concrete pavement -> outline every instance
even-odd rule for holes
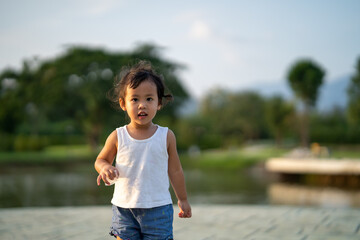
[[[229,239],[260,240],[284,239],[289,240],[346,240],[360,240],[360,209],[322,208],[314,208],[279,206],[215,205],[193,205],[193,217],[189,219],[180,219],[176,216],[178,210],[175,206],[174,235],[176,240],[205,240],[210,239],[225,240]],[[68,207],[0,209],[0,240],[35,239],[69,240],[86,239],[96,240],[105,239],[114,239],[108,235],[109,226],[111,219],[111,206],[89,206],[85,207]]]

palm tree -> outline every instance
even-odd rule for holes
[[[305,59],[297,62],[291,67],[289,72],[287,78],[292,89],[296,96],[303,104],[303,110],[301,114],[300,126],[300,130],[301,142],[303,147],[307,147],[309,144],[309,115],[311,107],[315,106],[318,95],[318,88],[322,85],[325,72],[319,65],[314,62],[310,60]]]

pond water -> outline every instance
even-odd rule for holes
[[[271,177],[260,167],[253,167],[240,171],[223,172],[215,171],[185,170],[185,174],[189,199],[192,204],[265,204],[308,205],[344,207],[360,207],[360,192],[329,188],[323,188],[319,189],[297,184],[280,183]],[[109,204],[112,196],[113,187],[96,186],[96,174],[92,164],[82,164],[74,166],[30,167],[9,167],[0,169],[0,208],[13,207],[71,206],[90,205],[100,205]],[[172,194],[175,202],[174,194]]]

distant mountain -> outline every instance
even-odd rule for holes
[[[332,109],[336,106],[338,107],[345,108],[347,103],[347,89],[349,85],[350,81],[350,76],[344,76],[342,77],[327,81],[325,80],[324,84],[320,88],[319,96],[317,101],[316,108],[320,111],[328,111]],[[248,90],[252,90],[257,92],[264,96],[269,97],[275,95],[280,95],[287,99],[293,99],[293,92],[285,79],[282,83],[271,83],[259,84],[249,87]]]
[[[345,108],[347,104],[348,99],[347,94],[347,88],[349,87],[350,81],[351,76],[343,76],[345,77],[338,78],[333,81],[329,82],[325,82],[325,83],[321,88],[317,106],[319,110],[324,111],[330,110],[335,106]]]

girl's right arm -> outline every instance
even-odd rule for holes
[[[115,129],[108,137],[103,148],[97,157],[97,158],[94,165],[96,170],[99,174],[97,178],[97,185],[100,185],[101,179],[103,180],[105,184],[109,184],[108,179],[112,180],[113,179],[118,176],[118,172],[116,168],[112,165],[117,152],[117,133]]]

